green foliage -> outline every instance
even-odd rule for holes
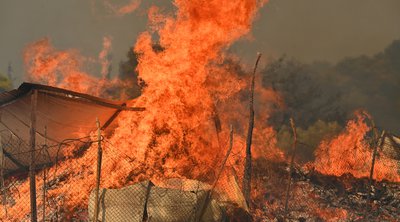
[[[276,128],[278,128],[291,117],[295,119],[297,125],[304,128],[314,123],[319,119],[326,121],[338,121],[343,124],[345,120],[345,114],[340,102],[340,91],[334,89],[329,85],[320,80],[319,77],[326,73],[326,69],[330,66],[324,67],[325,66],[315,64],[311,65],[303,64],[293,59],[283,57],[272,62],[262,71],[263,83],[263,87],[271,88],[281,95],[286,106],[285,109],[278,111],[271,116],[270,123]]]
[[[326,122],[319,120],[312,125],[305,129],[298,127],[296,128],[298,140],[298,148],[297,156],[303,161],[307,161],[312,160],[314,151],[323,140],[327,140],[331,139],[337,135],[341,132],[343,128],[336,122]],[[279,131],[277,136],[278,142],[278,146],[282,149],[289,154],[293,147],[293,134],[292,129],[288,126],[284,125]]]
[[[0,92],[2,92],[6,91],[11,90],[12,86],[10,79],[4,75],[0,73]]]
[[[333,78],[336,80],[331,82],[336,88],[341,88],[343,93],[346,95],[343,99],[343,104],[351,109],[363,108],[370,112],[375,119],[376,124],[380,127],[395,132],[399,132],[400,118],[398,118],[400,111],[400,107],[397,103],[400,90],[400,39],[390,44],[384,51],[373,56],[363,56],[345,59],[339,62],[334,68],[335,72]]]
[[[282,97],[286,107],[273,114],[270,119],[270,123],[278,130],[291,117],[295,119],[298,127],[307,128],[319,119],[325,122],[337,121],[342,127],[352,115],[355,110],[362,109],[367,111],[373,116],[378,127],[394,132],[399,133],[400,118],[398,118],[400,111],[400,103],[397,98],[400,92],[400,40],[396,40],[380,53],[370,56],[363,55],[356,57],[343,59],[336,64],[332,64],[320,62],[305,64],[293,59],[284,57],[273,61],[262,71],[263,86],[276,90]]]

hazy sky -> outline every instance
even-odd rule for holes
[[[400,38],[400,0],[272,0],[261,10],[258,18],[253,27],[253,40],[244,40],[233,46],[232,51],[236,53],[246,61],[254,59],[257,50],[268,56],[278,56],[284,53],[306,62],[317,60],[325,60],[334,62],[345,56],[355,56],[363,54],[372,54],[380,51],[392,41]],[[146,29],[146,10],[152,4],[162,5],[167,10],[173,8],[168,1],[156,0],[143,0],[140,8],[131,14],[120,17],[112,15],[106,8],[102,0],[0,0],[0,72],[6,73],[8,62],[12,62],[15,74],[18,77],[16,83],[20,84],[23,73],[22,52],[26,45],[43,37],[49,37],[55,47],[61,49],[76,48],[85,56],[96,57],[101,50],[103,36],[111,36],[113,40],[114,74],[118,69],[117,64],[124,58],[129,47],[133,45],[138,34]],[[129,0],[112,0],[121,4]]]

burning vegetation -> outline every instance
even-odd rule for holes
[[[101,79],[81,70],[85,63],[92,62],[74,50],[59,51],[53,47],[48,39],[43,39],[29,45],[24,53],[28,81],[102,97],[124,99],[133,97],[128,91],[140,87],[140,97],[126,101],[126,107],[146,107],[144,112],[121,112],[107,131],[103,133],[102,161],[100,186],[104,188],[120,188],[148,180],[160,185],[170,178],[191,179],[214,185],[217,192],[222,193],[234,202],[227,187],[232,187],[229,170],[239,182],[245,177],[246,140],[248,127],[248,111],[250,76],[227,49],[237,40],[250,35],[252,22],[256,19],[258,10],[266,4],[266,0],[222,0],[198,1],[174,0],[175,14],[166,14],[154,5],[148,10],[149,30],[139,35],[132,52],[137,58],[137,75],[125,76],[133,80],[110,79],[107,54],[111,47],[111,38],[104,38],[104,48],[99,56],[102,66]],[[302,140],[285,150],[280,147],[279,130],[271,124],[271,115],[287,108],[283,94],[275,87],[262,87],[257,76],[254,94],[255,116],[251,148],[253,160],[250,200],[247,208],[237,204],[227,211],[232,221],[250,220],[261,221],[285,220],[316,221],[398,220],[400,214],[396,211],[400,206],[399,161],[380,152],[379,138],[371,135],[375,128],[369,122],[372,118],[365,112],[356,112],[355,117],[347,122],[345,128],[318,142],[314,148],[315,157],[305,163],[296,158],[293,165],[288,166],[292,148],[301,154]],[[38,170],[36,175],[50,174],[46,185],[37,175],[36,182],[37,188],[46,187],[48,199],[52,201],[47,217],[53,220],[87,220],[89,195],[95,187],[96,175],[97,147],[93,144],[77,151],[83,143],[75,143],[60,150],[65,158],[44,170]],[[6,221],[20,221],[29,219],[30,206],[21,197],[21,193],[29,193],[29,182],[26,177],[9,174],[5,181],[3,194],[9,196],[2,202],[5,207],[0,213],[0,218]],[[131,5],[115,10],[121,13],[138,8],[140,1],[132,1]],[[230,126],[232,125],[234,138],[228,158],[224,158],[229,148]],[[289,166],[293,185],[288,189],[290,196],[285,196]],[[288,209],[284,210],[285,199],[289,197]],[[93,133],[89,141],[98,141]],[[42,200],[38,199],[38,207],[43,205]],[[222,167],[222,175],[217,171]],[[368,179],[372,174],[373,180]]]

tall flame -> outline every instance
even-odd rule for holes
[[[27,46],[26,50],[24,52],[24,60],[28,75],[27,77],[30,81],[75,90],[81,92],[88,92],[96,95],[95,91],[91,91],[96,84],[96,78],[95,78],[80,70],[84,59],[77,52],[72,50],[60,51],[55,50],[50,43],[49,39],[45,38]]]
[[[234,73],[223,71],[217,64],[224,60],[222,51],[234,41],[249,32],[251,23],[259,6],[258,1],[174,1],[178,11],[174,17],[161,15],[156,7],[151,8],[149,12],[149,19],[153,28],[159,36],[159,44],[163,49],[157,52],[153,48],[152,33],[146,32],[140,35],[134,50],[140,54],[138,69],[141,77],[147,85],[142,95],[133,105],[147,107],[146,113],[133,117],[128,113],[123,114],[119,120],[120,124],[111,140],[118,145],[121,149],[133,154],[139,160],[150,166],[154,165],[151,160],[166,161],[163,165],[168,168],[200,166],[191,171],[192,176],[200,174],[195,170],[202,170],[205,166],[209,166],[213,156],[220,154],[221,150],[216,149],[214,125],[211,120],[217,102],[222,102],[233,95],[239,92],[245,83]],[[211,82],[217,79],[224,80],[226,84],[222,82],[216,84]],[[132,133],[138,137],[135,141],[129,140]],[[222,95],[214,92],[222,89],[226,93]]]
[[[136,100],[130,101],[128,105],[146,107],[146,112],[122,112],[117,120],[117,127],[104,146],[102,174],[107,176],[102,178],[101,185],[105,187],[118,187],[145,179],[159,180],[170,177],[181,177],[212,181],[215,169],[224,154],[229,123],[235,126],[234,154],[229,161],[237,168],[237,172],[242,172],[245,138],[247,94],[249,76],[244,77],[227,61],[228,55],[224,52],[232,43],[248,33],[258,10],[267,1],[247,0],[218,0],[200,1],[176,0],[174,4],[178,11],[172,16],[163,15],[156,6],[149,9],[150,30],[140,35],[134,48],[139,55],[139,64],[137,69],[145,85],[142,95]],[[98,95],[100,90],[90,87],[98,84],[97,79],[81,71],[75,54],[69,51],[56,51],[46,38],[29,46],[25,54],[25,59],[29,78],[33,81]],[[77,207],[84,207],[93,186],[95,167],[96,148],[92,147],[80,158],[67,160],[58,166],[57,172],[65,174],[66,178],[60,185],[49,191],[49,196],[64,195],[66,209],[72,210]],[[259,88],[259,115],[260,123],[254,131],[254,154],[282,158],[282,153],[276,147],[275,131],[266,124],[270,103],[280,103],[279,97],[271,90]],[[10,214],[28,211],[24,207],[24,203],[16,203]],[[155,50],[153,37],[159,36],[159,50]],[[25,181],[20,187],[27,190],[29,184]],[[51,168],[50,175],[56,170]]]
[[[226,149],[228,134],[228,125],[233,124],[235,131],[233,153],[228,162],[235,168],[240,178],[243,167],[248,97],[249,75],[243,75],[229,61],[233,57],[226,53],[226,49],[240,38],[248,34],[258,11],[266,2],[265,0],[175,0],[176,13],[172,15],[165,15],[155,6],[151,7],[148,13],[150,29],[139,36],[134,48],[139,57],[137,70],[145,86],[139,99],[128,101],[128,106],[138,106],[147,108],[144,112],[122,112],[116,120],[117,125],[113,132],[104,142],[102,174],[101,187],[114,188],[150,178],[154,182],[173,177],[189,178],[210,182],[214,180],[216,166],[220,163]],[[48,39],[43,39],[28,46],[24,54],[28,77],[32,81],[95,95],[102,95],[103,89],[118,83],[116,80],[109,81],[105,78],[99,79],[82,71],[83,57],[73,50],[60,51],[53,48]],[[350,173],[357,177],[367,177],[370,167],[371,149],[363,138],[370,129],[360,114],[356,119],[349,121],[345,132],[332,140],[322,142],[316,152],[315,168],[320,172],[339,176],[345,173]],[[78,208],[85,208],[89,194],[93,190],[95,178],[96,147],[91,147],[80,158],[70,158],[59,164],[58,168],[52,167],[49,171],[49,175],[63,175],[63,179],[48,191],[50,199],[62,200],[65,211],[73,211]],[[283,153],[277,149],[275,132],[267,123],[272,104],[283,105],[280,97],[272,90],[256,87],[256,125],[254,131],[253,149],[256,157],[268,157],[275,160],[283,160]],[[381,161],[377,161],[375,175],[378,180],[387,179],[400,182],[398,175],[385,165],[394,163],[381,157]],[[30,210],[25,201],[15,198],[16,202],[8,212],[9,218],[19,218]],[[103,43],[104,47],[99,57],[103,65],[103,78],[107,64],[106,56],[111,47],[110,39],[105,38]],[[28,192],[30,184],[26,180],[18,186],[19,191]],[[126,11],[134,10],[141,2],[137,0],[132,0]],[[39,179],[36,186],[41,187],[43,182]],[[14,191],[14,198],[19,195]]]

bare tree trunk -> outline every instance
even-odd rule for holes
[[[98,141],[98,147],[97,166],[96,178],[95,197],[95,201],[94,216],[93,221],[96,222],[98,221],[99,205],[99,191],[101,175],[101,168],[102,156],[101,137],[101,129],[99,119],[98,121],[98,117],[96,120]]]
[[[290,122],[293,133],[294,138],[293,142],[293,146],[290,164],[289,169],[288,178],[288,182],[286,191],[285,206],[284,216],[285,218],[286,219],[288,211],[288,205],[290,197],[290,193],[292,178],[293,167],[294,163],[297,145],[297,133],[295,123],[293,119],[291,117]]]
[[[31,221],[33,222],[37,222],[37,216],[36,195],[36,191],[35,170],[35,157],[36,135],[36,122],[37,102],[37,98],[38,94],[37,90],[33,90],[32,92],[31,101],[31,113],[30,134],[30,165],[29,169],[30,187],[30,194],[31,216]]]
[[[254,98],[255,78],[256,70],[260,59],[262,54],[258,53],[256,62],[254,68],[251,80],[250,102],[249,105],[249,124],[247,137],[246,144],[246,149],[245,166],[244,170],[243,187],[242,186],[244,196],[247,204],[250,209],[250,204],[251,198],[250,200],[251,188],[251,180],[252,164],[251,147],[252,141],[252,137],[254,125]]]

